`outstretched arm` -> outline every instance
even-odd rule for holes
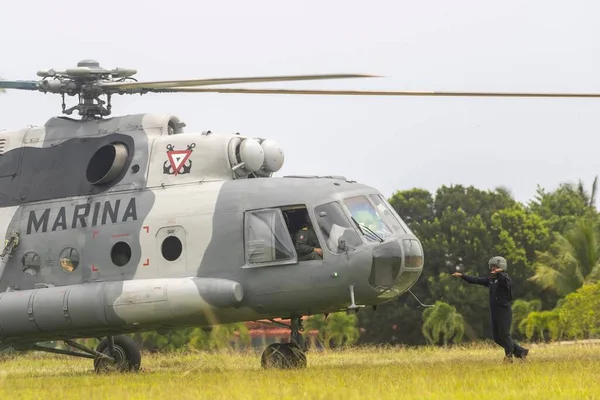
[[[453,275],[461,278],[467,282],[472,284],[476,284],[484,286],[489,286],[489,279],[486,277],[477,277],[464,274],[463,274],[459,272],[455,272]]]

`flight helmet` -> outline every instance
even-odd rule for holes
[[[491,258],[490,259],[488,263],[490,271],[491,270],[493,265],[495,265],[496,266],[504,271],[508,270],[507,269],[507,263],[506,259],[500,256],[495,256]]]

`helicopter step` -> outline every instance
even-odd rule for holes
[[[0,293],[0,343],[22,335],[35,334],[51,335],[83,330],[116,330],[182,318],[203,316],[211,309],[238,306],[243,298],[243,290],[240,284],[231,280],[216,278],[189,278],[146,279],[123,281],[98,282],[74,285],[66,287],[51,287],[28,290],[20,290]]]
[[[356,313],[358,312],[360,308],[364,308],[366,306],[364,305],[357,305],[355,302],[354,284],[349,286],[351,301],[351,305],[347,307],[346,311],[347,313],[348,314],[352,312]]]

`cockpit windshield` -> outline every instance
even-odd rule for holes
[[[355,221],[358,223],[366,238],[376,242],[386,238],[392,235],[393,231],[390,224],[383,218],[383,212],[379,213],[377,210],[365,196],[359,196],[346,199],[343,202],[350,212]]]

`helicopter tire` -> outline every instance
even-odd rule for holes
[[[136,342],[128,336],[124,335],[119,335],[114,337],[114,352],[115,364],[105,359],[99,358],[94,359],[94,370],[98,373],[113,371],[122,372],[136,372],[140,370],[141,362],[141,352]],[[109,355],[110,355],[108,338],[104,338],[97,346],[96,351]]]
[[[307,360],[305,352],[297,345],[293,343],[273,343],[266,348],[261,357],[261,366],[266,369],[276,368],[279,369],[300,369],[305,368],[307,364]]]

